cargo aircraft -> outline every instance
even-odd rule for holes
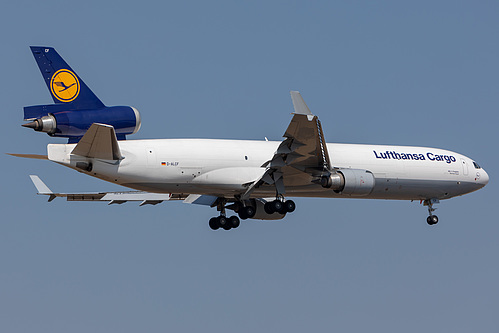
[[[427,223],[432,226],[438,222],[433,205],[441,200],[463,195],[480,189],[488,183],[489,176],[474,160],[458,153],[436,148],[355,144],[326,143],[319,118],[312,114],[298,91],[291,91],[294,114],[281,142],[270,141],[191,139],[126,140],[126,136],[134,134],[140,129],[141,122],[138,110],[128,106],[106,106],[52,47],[30,47],[55,104],[24,107],[24,126],[54,137],[68,138],[67,144],[48,144],[47,155],[11,154],[15,156],[49,160],[88,175],[132,189],[121,192],[81,193],[54,193],[35,175],[30,176],[40,195],[49,195],[49,202],[58,197],[65,197],[69,201],[103,201],[112,204],[121,204],[130,201],[139,201],[141,205],[155,205],[164,201],[181,200],[186,203],[207,205],[218,209],[219,214],[208,221],[213,230],[237,228],[244,219],[278,220],[297,208],[290,197],[346,198],[418,200],[428,207]],[[234,211],[235,215],[228,214],[228,210]]]

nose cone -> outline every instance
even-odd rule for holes
[[[489,181],[489,177],[487,173],[484,169],[479,169],[481,170],[477,170],[476,175],[476,179],[477,183],[481,185],[481,187],[484,187]]]

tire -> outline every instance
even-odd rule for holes
[[[287,200],[284,204],[286,212],[290,213],[294,211],[296,209],[296,205],[295,205],[294,201],[290,200]]]
[[[274,200],[274,205],[275,211],[282,215],[286,214],[287,210],[286,209],[285,203],[281,201],[277,200],[275,202]]]
[[[427,219],[427,223],[430,225],[434,225],[438,223],[438,217],[435,215],[431,215],[433,216],[428,216]]]
[[[240,221],[238,217],[237,216],[233,216],[229,218],[229,223],[228,223],[231,228],[235,228],[239,227],[240,223]]]
[[[244,208],[246,207],[241,207],[238,212],[239,218],[243,220],[249,219],[248,218],[248,216],[245,209]]]
[[[217,219],[217,223],[219,226],[219,227],[223,228],[227,226],[228,222],[226,217],[224,216],[218,216],[220,217],[216,218]]]
[[[274,213],[272,202],[266,202],[264,205],[264,209],[267,214],[269,214],[269,215]]]
[[[278,212],[282,214],[281,211],[283,210],[284,206],[282,202],[278,200],[276,200],[272,202],[272,205],[274,212]]]
[[[216,217],[214,217],[209,220],[209,225],[212,230],[218,230],[220,228]]]
[[[246,206],[244,209],[246,214],[248,218],[253,218],[255,216],[256,212],[255,208],[254,208],[251,206]]]

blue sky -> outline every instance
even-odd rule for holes
[[[185,137],[280,140],[291,118],[290,90],[299,90],[313,113],[321,118],[327,142],[398,144],[446,148],[476,159],[488,172],[492,181],[480,192],[445,201],[438,206],[439,224],[430,228],[426,223],[426,209],[415,202],[354,200],[296,199],[297,211],[280,222],[247,222],[233,232],[211,232],[206,222],[216,211],[172,202],[150,207],[65,202],[37,196],[27,175],[36,173],[55,191],[115,190],[120,188],[45,161],[19,159],[2,154],[2,220],[0,224],[0,329],[6,332],[132,332],[143,331],[268,332],[339,331],[346,332],[497,331],[499,324],[498,216],[497,212],[499,69],[496,62],[499,57],[499,5],[494,1],[421,1],[413,3],[394,1],[214,1],[166,2],[103,1],[70,2],[50,1],[14,1],[3,4],[0,14],[3,48],[0,57],[3,65],[0,94],[3,112],[1,152],[46,153],[46,144],[64,142],[21,127],[23,106],[52,103],[28,45],[54,46],[106,105],[133,105],[141,111],[143,126],[131,139]]]

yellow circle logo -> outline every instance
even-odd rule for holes
[[[70,102],[77,98],[79,94],[80,89],[80,85],[79,81],[77,77],[72,71],[66,69],[62,69],[53,74],[51,79],[50,86],[52,94],[59,100],[62,102]]]

